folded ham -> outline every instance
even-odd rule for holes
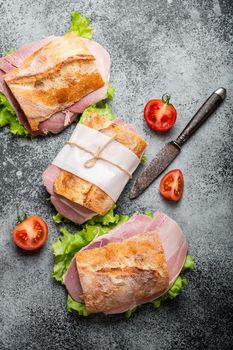
[[[93,313],[102,312],[108,314],[120,313],[133,308],[139,305],[153,300],[164,294],[170,288],[181,271],[187,254],[188,245],[183,233],[177,223],[166,215],[159,211],[154,214],[154,219],[144,215],[136,214],[128,221],[118,226],[107,234],[100,237],[96,237],[92,242],[77,253],[71,262],[69,267],[64,277],[64,283],[69,293],[74,300],[81,302],[85,302],[88,312]]]
[[[74,147],[65,147],[48,167],[43,174],[43,182],[51,196],[51,200],[57,211],[67,218],[76,223],[81,224],[96,214],[105,215],[112,207],[129,179],[129,175],[120,169],[105,160],[98,160],[93,168],[85,168],[83,165],[84,161],[84,157],[91,157],[91,155]],[[106,156],[109,161],[114,160],[118,164],[125,157],[123,163],[127,163],[131,162],[128,170],[134,171],[138,164],[147,144],[143,138],[130,126],[118,119],[111,121],[99,114],[95,113],[90,113],[85,119],[82,125],[76,127],[78,133],[77,141],[81,142],[80,138],[83,137],[81,146],[85,146],[85,140],[88,147],[96,147],[99,138],[103,138],[101,142],[114,136],[114,140],[102,154]],[[76,134],[76,129],[70,139],[73,140]],[[86,136],[81,135],[86,132]],[[91,136],[94,132],[94,137]]]
[[[20,122],[30,133],[35,135],[60,132],[71,123],[73,122],[77,115],[90,105],[98,102],[106,97],[108,83],[110,70],[110,57],[106,50],[100,45],[93,41],[79,37],[74,33],[69,33],[61,37],[56,37],[52,36],[23,46],[12,54],[10,54],[0,59],[0,91],[5,94],[16,113]]]

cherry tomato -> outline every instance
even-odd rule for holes
[[[165,132],[171,129],[175,123],[176,121],[177,113],[175,107],[171,104],[169,102],[171,97],[167,95],[163,95],[162,99],[155,99],[148,101],[144,109],[144,117],[149,127],[156,131]]]
[[[16,225],[13,231],[13,240],[16,245],[21,248],[25,250],[35,250],[43,246],[47,238],[48,234],[48,228],[47,224],[43,219],[38,216],[29,216],[24,220],[20,223]]]
[[[174,169],[165,174],[162,179],[160,183],[160,192],[162,196],[170,200],[174,201],[178,201],[181,199],[183,191],[184,185],[184,180],[182,172],[178,169]]]

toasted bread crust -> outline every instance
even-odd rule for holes
[[[108,120],[103,116],[99,114],[95,113],[91,113],[85,118],[84,123],[85,125],[95,129],[99,130],[103,133],[111,137],[111,136],[116,135],[115,140],[123,145],[129,149],[134,153],[140,158],[144,152],[147,145],[146,141],[142,137],[136,133],[122,126]]]
[[[106,193],[95,185],[83,179],[62,169],[54,184],[54,192],[91,210],[101,215],[105,215],[113,206],[114,202]],[[96,113],[89,113],[91,114],[84,119],[84,124],[90,127],[98,130],[109,136],[116,135],[116,141],[122,144],[136,154],[140,158],[146,148],[147,144],[141,136],[127,129],[108,120],[102,116]]]
[[[103,191],[93,184],[74,175],[62,169],[54,184],[54,192],[65,197],[66,198],[87,208],[95,212],[100,215],[105,215],[106,212],[111,209],[114,203],[112,199]]]
[[[63,110],[78,101],[85,96],[103,86],[104,82],[96,66],[94,57],[90,52],[82,40],[74,33],[69,33],[62,37],[59,37],[53,40],[46,45],[29,56],[20,67],[13,70],[4,76],[6,82],[18,101],[26,116],[33,131],[38,130],[39,123],[47,119],[56,112]]]
[[[169,283],[169,276],[168,269],[164,254],[163,247],[155,230],[151,232],[137,235],[125,241],[116,243],[110,243],[103,247],[86,250],[79,252],[76,256],[76,263],[83,291],[84,299],[88,312],[93,313],[102,312],[109,313],[129,307],[129,305],[138,304],[149,298],[157,293],[165,291],[168,287]]]

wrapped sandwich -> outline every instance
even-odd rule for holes
[[[97,113],[89,113],[82,122],[77,125],[70,139],[66,142],[64,146],[57,156],[44,172],[43,177],[44,184],[51,195],[51,201],[57,211],[65,217],[76,223],[81,224],[97,214],[104,215],[111,209],[138,165],[147,145],[146,141],[139,135],[131,125],[124,123],[121,119],[116,119],[112,121]]]
[[[64,276],[63,280],[70,297],[74,301],[84,303],[88,314],[95,313],[115,314],[124,312],[137,306],[157,299],[165,294],[173,285],[180,273],[185,262],[188,248],[187,242],[181,229],[175,221],[161,212],[156,212],[153,218],[139,214],[135,214],[127,221],[119,225],[104,235],[97,237],[75,254]]]
[[[76,33],[72,32],[65,35],[57,37],[53,36],[23,46],[15,52],[4,57],[0,58],[0,90],[7,98],[11,105],[14,109],[21,124],[33,135],[52,133],[58,133],[74,121],[77,115],[90,105],[94,104],[106,97],[108,80],[110,71],[110,57],[106,50],[100,45],[94,41],[79,37]]]

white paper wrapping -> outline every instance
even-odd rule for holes
[[[99,159],[93,167],[89,168],[84,166],[85,162],[94,157],[90,153],[72,145],[66,144],[55,158],[53,162],[54,165],[96,185],[106,193],[116,202],[122,191],[129,179],[127,173],[107,161]],[[131,174],[132,174],[139,164],[140,160],[133,152],[118,142],[113,140],[101,153],[101,157],[118,165]],[[85,148],[93,152],[96,152],[98,148],[106,144],[110,137],[96,130],[81,124],[78,124],[73,133],[69,141],[76,143]]]

